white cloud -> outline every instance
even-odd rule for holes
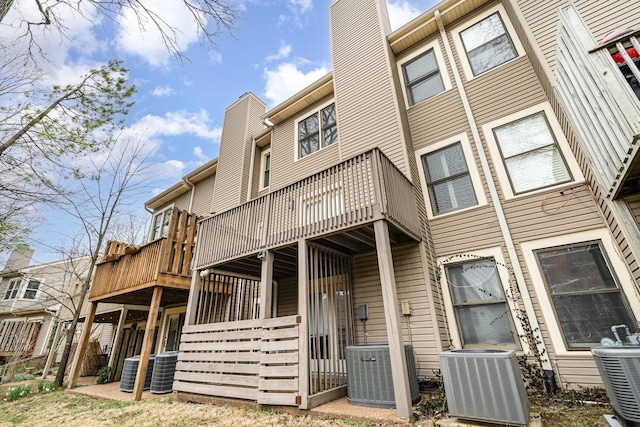
[[[203,164],[211,159],[209,156],[205,155],[201,147],[200,146],[196,146],[193,150],[193,153]]]
[[[174,94],[174,89],[169,86],[159,86],[155,88],[154,88],[152,92],[152,95],[158,97],[166,96],[170,96]]]
[[[388,1],[387,6],[390,22],[392,30],[399,28],[406,23],[417,16],[422,12],[416,5],[412,4],[405,0],[400,0],[396,2]]]
[[[208,52],[208,55],[211,61],[216,64],[221,64],[222,62],[222,54],[220,51],[214,50],[212,50]]]
[[[301,14],[299,15],[305,14],[313,9],[313,1],[311,0],[289,0],[289,7],[297,13],[295,14]]]
[[[119,31],[115,38],[116,47],[129,54],[140,56],[153,67],[164,67],[168,65],[170,54],[167,49],[160,32],[155,23],[143,12],[136,14],[133,7],[129,7],[118,17]],[[198,34],[195,20],[191,13],[181,2],[158,1],[152,3],[151,9],[157,16],[156,22],[161,22],[165,33],[171,34],[170,27],[178,29],[174,35],[177,49],[182,52],[186,51],[191,44],[198,42]]]
[[[264,73],[266,84],[264,96],[271,102],[271,105],[276,105],[317,80],[328,73],[329,71],[325,66],[319,67],[307,72],[299,70],[296,64],[292,63],[282,63],[274,70],[270,70],[265,68]]]
[[[265,61],[277,60],[284,59],[288,57],[292,50],[292,49],[291,45],[281,42],[281,44],[277,54],[267,56]]]
[[[179,110],[181,111],[167,112],[164,116],[146,115],[131,127],[143,132],[150,137],[161,136],[174,136],[188,134],[201,138],[217,142],[221,135],[222,129],[211,127],[211,121],[206,111],[202,110],[196,113]]]

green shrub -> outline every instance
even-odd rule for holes
[[[12,388],[7,392],[7,396],[9,401],[14,401],[21,397],[29,397],[31,394],[31,385],[25,385],[13,388]]]
[[[14,377],[10,380],[13,382],[18,382],[22,381],[31,380],[35,379],[35,375],[31,374],[22,373],[12,376]]]
[[[97,376],[96,382],[99,384],[103,384],[108,383],[111,370],[111,366],[104,366],[98,371]]]

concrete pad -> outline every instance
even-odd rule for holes
[[[475,421],[462,420],[458,418],[447,418],[436,421],[436,425],[443,427],[494,427],[504,424]],[[538,413],[530,413],[529,417],[529,421],[526,427],[542,427],[543,423],[541,415]]]
[[[134,401],[134,394],[120,391],[120,382],[115,382],[104,384],[95,384],[95,377],[82,377],[78,382],[78,387],[66,390],[67,392],[87,395],[106,399],[122,401]],[[150,399],[157,399],[171,396],[171,394],[154,394],[149,391],[144,391],[142,397],[143,400]]]

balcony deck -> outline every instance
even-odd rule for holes
[[[377,220],[384,219],[398,231],[416,241],[420,240],[420,224],[416,206],[413,185],[378,149],[373,149],[288,186],[229,210],[203,220],[198,224],[198,247],[194,269],[204,268],[271,249],[287,246],[302,238],[311,239],[331,234],[346,233],[368,225]]]
[[[166,236],[160,238],[140,246],[135,246],[115,241],[108,242],[103,259],[97,266],[95,275],[89,294],[89,300],[93,302],[127,303],[132,304],[140,303],[148,305],[154,287],[160,286],[166,289],[163,295],[163,304],[175,302],[186,302],[191,280],[191,262],[194,250],[196,231],[196,216],[174,208],[171,214]]]
[[[596,42],[575,8],[570,6],[560,10],[559,15],[556,79],[556,91],[581,139],[583,148],[589,159],[599,183],[605,190],[609,198],[613,199],[640,193],[640,156],[639,152],[640,130],[640,73],[638,58],[632,59],[626,49],[634,49],[640,52],[639,32],[634,32],[600,45]],[[614,61],[612,54],[624,61],[618,64]]]

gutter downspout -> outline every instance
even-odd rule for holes
[[[249,169],[249,175],[248,179],[247,188],[246,200],[247,202],[251,200],[251,191],[253,179],[254,171],[255,156],[256,148],[255,138],[252,137],[252,142],[250,162]]]
[[[194,198],[195,192],[195,186],[186,176],[182,178],[184,183],[185,182],[190,189],[190,194],[188,206],[188,212],[192,212]]]
[[[547,351],[541,335],[540,329],[532,302],[527,288],[525,279],[499,197],[496,185],[492,178],[487,157],[484,151],[476,123],[461,79],[443,23],[439,10],[435,10],[434,13],[449,62],[451,66],[456,84],[471,130],[475,146],[480,160],[482,171],[486,180],[490,195],[509,257],[511,260],[517,286],[520,293],[527,316],[535,337],[535,344],[541,357],[541,361],[545,376],[554,389],[555,383],[554,375]]]

